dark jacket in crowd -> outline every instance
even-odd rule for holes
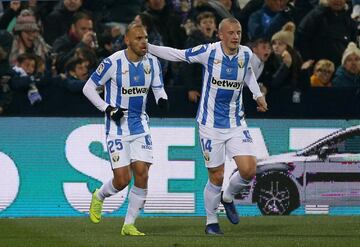
[[[360,76],[358,75],[351,74],[345,70],[343,66],[339,66],[335,73],[334,77],[332,81],[333,87],[351,87],[360,89]]]
[[[269,9],[265,4],[263,7],[250,15],[248,23],[248,37],[250,41],[253,41],[260,38],[264,38],[271,41],[271,37],[277,32],[280,31],[283,26],[289,21],[293,21],[292,13],[292,9],[289,5],[285,10],[278,12],[274,12]]]
[[[60,1],[60,2],[49,15],[48,15],[44,24],[44,37],[45,41],[49,44],[52,45],[56,39],[66,33],[69,29],[71,24],[72,18],[72,17],[75,12],[71,12],[64,7],[63,1]],[[82,8],[80,6],[79,12]]]
[[[186,39],[186,35],[185,31],[181,26],[181,17],[177,14],[171,9],[166,5],[161,11],[157,11],[150,9],[148,9],[144,12],[153,17],[154,24],[159,32],[161,36],[165,46],[168,46],[176,48],[184,48],[184,43]]]
[[[65,65],[68,60],[72,57],[73,57],[77,48],[85,47],[87,46],[83,43],[71,38],[68,34],[63,35],[57,39],[55,41],[53,45],[53,52],[57,53],[56,60],[56,68],[59,73],[63,73],[65,70]]]
[[[317,61],[321,59],[327,59],[333,62],[337,68],[341,63],[342,54],[350,41],[356,42],[357,24],[351,19],[350,15],[347,11],[335,12],[328,7],[319,5],[308,14],[304,17],[297,29],[297,33],[295,43],[304,61],[311,59]]]

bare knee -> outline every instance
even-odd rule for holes
[[[256,175],[256,158],[252,156],[237,156],[234,158],[238,168],[241,176],[243,179],[250,180]]]
[[[224,174],[224,167],[222,164],[222,166],[214,168],[210,168],[208,169],[209,179],[212,184],[219,186],[221,186],[223,182]]]
[[[113,184],[116,189],[120,191],[121,190],[125,188],[130,183],[131,179],[131,178],[130,174],[124,174],[121,176],[117,176],[115,175],[113,179]]]

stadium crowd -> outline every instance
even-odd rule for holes
[[[123,39],[126,25],[134,20],[143,24],[147,28],[149,43],[168,46],[180,49],[217,41],[216,28],[220,20],[233,15],[242,25],[242,44],[250,47],[254,54],[251,62],[262,91],[269,99],[270,110],[273,102],[296,105],[308,100],[310,105],[318,102],[305,95],[312,88],[320,88],[326,92],[335,92],[336,97],[340,98],[344,89],[345,101],[352,96],[356,111],[360,117],[360,55],[358,29],[360,18],[360,0],[192,0],[74,0],[44,1],[31,0],[27,1],[0,1],[0,115],[21,115],[34,114],[57,115],[61,111],[64,115],[77,105],[78,112],[91,115],[92,107],[82,94],[84,84],[102,59],[125,47]],[[161,60],[165,85],[168,89],[170,101],[173,94],[177,96],[170,106],[173,116],[183,116],[181,109],[186,102],[191,109],[196,109],[201,91],[201,66],[182,63],[173,63]],[[290,100],[280,99],[285,91]],[[327,108],[329,102],[321,102],[323,108]],[[102,89],[98,88],[98,93],[102,94]],[[329,91],[324,88],[334,88]]]

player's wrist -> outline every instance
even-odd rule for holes
[[[254,93],[253,98],[255,101],[259,98],[263,96],[264,95],[260,92],[259,94],[255,94]]]

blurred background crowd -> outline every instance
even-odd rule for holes
[[[133,21],[141,22],[147,29],[150,43],[183,49],[205,43],[217,42],[217,24],[224,18],[233,16],[239,20],[242,26],[242,44],[249,46],[253,50],[252,65],[262,91],[268,99],[270,110],[265,117],[333,117],[360,118],[360,53],[359,44],[360,0],[172,0],[74,0],[44,1],[31,0],[27,1],[0,1],[0,116],[94,116],[99,114],[82,95],[82,87],[102,59],[121,49],[126,48],[123,38],[127,24]],[[200,65],[161,61],[164,77],[164,82],[170,98],[170,117],[194,117],[201,92],[201,81],[202,69]],[[252,117],[254,107],[248,101],[249,93],[245,93],[244,101],[249,105],[249,113]],[[149,112],[157,116],[162,116],[152,107],[153,103],[150,98]],[[99,87],[99,95],[103,91]]]

